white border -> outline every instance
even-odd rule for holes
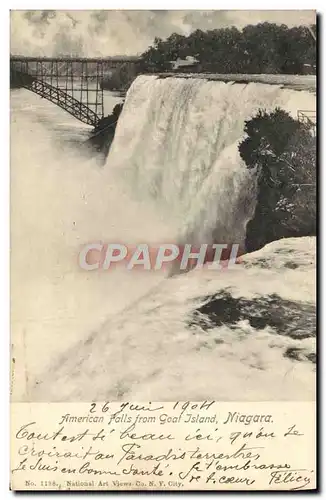
[[[0,281],[1,285],[0,316],[2,323],[1,335],[2,345],[1,375],[0,376],[2,393],[5,403],[0,410],[2,418],[0,490],[3,498],[8,498],[13,494],[8,490],[9,480],[9,403],[8,399],[9,377],[9,360],[8,349],[10,344],[9,333],[9,257],[8,253],[9,243],[9,121],[7,111],[9,104],[9,64],[8,60],[9,48],[9,9],[54,9],[58,10],[109,9],[131,9],[140,10],[144,9],[175,10],[215,10],[218,6],[219,10],[245,10],[253,10],[283,10],[316,9],[320,14],[324,13],[324,2],[320,0],[313,3],[303,0],[288,1],[278,0],[271,2],[264,2],[264,9],[259,1],[247,0],[244,5],[243,0],[229,0],[224,3],[208,0],[201,0],[201,3],[181,0],[170,0],[150,2],[146,0],[137,1],[131,0],[111,0],[108,4],[107,0],[96,0],[92,2],[87,2],[83,0],[48,2],[36,0],[32,3],[25,0],[16,0],[11,2],[2,1],[0,8],[1,38],[0,48],[1,56],[1,62],[0,95],[2,99],[1,106],[1,145],[2,163],[0,171],[0,198],[1,206],[0,210],[1,226],[1,249],[0,260],[2,269]],[[320,142],[321,150],[320,171],[324,170],[324,158],[325,130],[323,130]],[[325,203],[322,203],[323,236],[320,241],[325,249]],[[323,174],[320,186],[320,195],[321,201],[326,194],[325,186],[326,180],[326,174]],[[321,36],[320,45],[323,64],[325,61],[325,37]],[[322,344],[323,351],[320,355],[319,363],[325,359],[325,340]],[[320,312],[325,311],[326,303],[325,296],[320,304]],[[321,118],[325,117],[324,106],[322,101]],[[324,68],[322,68],[321,81],[325,82]],[[325,266],[322,270],[323,280],[324,285],[325,273]],[[322,451],[325,450],[325,442],[323,438]],[[319,334],[324,334],[321,324]],[[320,386],[322,381],[324,376],[319,379]],[[286,495],[279,494],[278,498]],[[111,494],[111,498],[117,495]],[[322,384],[323,390],[326,385]],[[323,396],[326,391],[322,390]],[[38,493],[39,497],[44,495]],[[321,435],[325,437],[325,432]],[[61,493],[66,497],[66,493]],[[33,492],[29,496],[33,496]]]

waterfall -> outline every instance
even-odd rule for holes
[[[170,229],[170,234],[163,235],[173,240],[194,243],[243,243],[246,223],[252,215],[255,204],[255,192],[253,178],[239,156],[238,143],[243,138],[245,121],[256,114],[260,108],[272,110],[279,106],[296,116],[297,109],[308,107],[315,97],[306,92],[284,89],[279,85],[211,81],[200,78],[161,78],[157,76],[139,76],[129,90],[117,127],[115,137],[107,163],[107,168],[116,168],[123,178],[123,184],[129,186],[129,194],[166,222]],[[138,229],[142,233],[141,220]],[[142,236],[150,238],[150,233]]]

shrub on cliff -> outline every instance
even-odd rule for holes
[[[246,122],[245,129],[247,136],[239,146],[239,152],[249,169],[255,169],[257,173],[257,186],[258,190],[257,201],[254,217],[247,225],[246,248],[249,252],[256,250],[267,243],[284,237],[299,236],[310,236],[316,234],[316,139],[313,134],[310,126],[294,119],[283,110],[278,108],[271,113],[260,110],[254,118]]]

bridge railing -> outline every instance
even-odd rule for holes
[[[316,128],[317,122],[317,120],[316,111],[312,110],[298,110],[297,114],[298,118],[298,120],[302,123],[304,123],[312,127],[312,128]]]
[[[306,124],[311,129],[312,133],[316,136],[317,130],[317,118],[316,111],[312,110],[298,110],[297,114],[298,120],[302,123]]]

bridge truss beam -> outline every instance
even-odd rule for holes
[[[104,117],[103,79],[111,77],[112,69],[127,63],[135,64],[138,59],[133,57],[115,58],[42,58],[11,56],[10,61],[11,76],[22,86],[58,105],[84,123],[94,126]]]

